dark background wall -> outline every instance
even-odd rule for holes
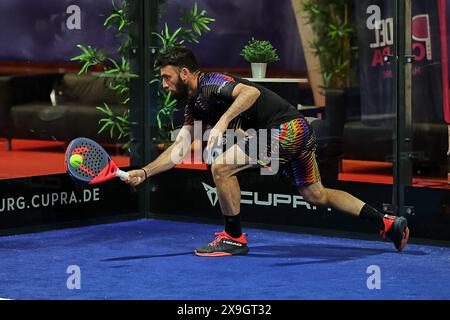
[[[243,47],[252,37],[265,40],[270,40],[279,53],[280,61],[273,63],[271,67],[284,70],[307,71],[302,47],[293,8],[290,0],[281,0],[277,1],[267,0],[204,0],[198,2],[207,12],[209,16],[216,19],[212,26],[212,31],[201,38],[201,43],[192,45],[201,64],[206,67],[247,67],[248,63],[239,55]],[[179,24],[178,18],[181,9],[194,1],[176,0],[169,0],[167,7],[167,20],[170,26],[175,26]]]
[[[0,60],[63,61],[67,61],[75,55],[79,54],[79,49],[75,46],[80,43],[114,51],[116,41],[112,32],[106,31],[102,24],[105,18],[111,9],[111,0],[98,0],[94,1],[82,0],[1,0],[0,7]],[[66,26],[66,20],[71,15],[66,13],[67,7],[73,4],[79,6],[81,10],[81,30],[69,30]]]
[[[113,32],[105,30],[102,24],[111,10],[111,0],[42,0],[1,0],[0,5],[0,60],[51,61],[67,61],[80,52],[76,45],[80,43],[104,49],[107,53],[114,53],[118,43]],[[270,40],[279,53],[280,61],[273,64],[273,68],[296,71],[306,71],[304,57],[295,19],[295,13],[291,6],[290,0],[273,1],[269,0],[198,0],[199,8],[206,10],[209,16],[217,20],[211,25],[212,31],[201,38],[200,44],[190,45],[198,55],[201,64],[205,67],[247,67],[248,63],[239,54],[243,45],[253,37]],[[171,32],[181,25],[179,20],[181,9],[192,7],[194,0],[168,0],[162,20],[168,22]],[[70,14],[66,13],[67,7],[73,4],[81,8],[81,30],[67,30],[66,21]]]

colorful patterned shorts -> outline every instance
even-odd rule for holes
[[[268,157],[258,157],[257,163],[262,167],[267,167],[269,162],[278,159],[278,173],[284,178],[290,178],[294,179],[296,186],[300,188],[316,183],[320,181],[320,175],[316,158],[316,143],[314,133],[312,128],[305,118],[298,118],[282,124],[277,128],[271,130],[270,136],[273,146],[268,140],[266,145],[271,146],[267,151]],[[253,158],[249,153],[250,148],[246,148],[246,154]],[[256,143],[258,138],[251,140]]]
[[[320,181],[320,176],[315,152],[316,148],[316,143],[314,133],[312,128],[305,118],[299,118],[280,125],[278,137],[279,143],[279,154],[280,174],[284,176],[293,178],[298,188],[304,187],[316,183]]]

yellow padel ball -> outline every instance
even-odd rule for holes
[[[69,160],[70,164],[73,168],[78,168],[82,165],[83,161],[83,157],[79,154],[75,154],[71,156]]]

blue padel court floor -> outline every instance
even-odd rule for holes
[[[397,253],[390,242],[361,240],[255,229],[245,229],[251,250],[247,256],[222,257],[212,258],[195,256],[192,250],[213,240],[213,233],[222,230],[218,225],[212,225],[160,220],[141,220],[135,221],[52,231],[0,238],[0,299],[108,299],[229,300],[268,299],[272,300],[339,299],[450,299],[450,248],[409,244],[403,253]],[[68,289],[68,283],[79,283],[80,289]],[[79,268],[77,272],[69,265]]]

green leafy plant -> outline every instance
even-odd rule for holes
[[[83,53],[70,60],[83,63],[79,74],[87,73],[91,67],[103,66],[103,75],[111,78],[110,87],[121,99],[121,104],[126,105],[129,101],[129,95],[130,79],[139,76],[130,72],[129,53],[133,41],[128,34],[128,27],[130,23],[127,18],[128,1],[122,0],[119,7],[113,0],[111,14],[104,20],[104,27],[116,30],[116,36],[121,39],[121,44],[117,51],[120,55],[119,61],[108,57],[102,51],[90,46],[76,45]],[[161,51],[176,45],[180,45],[186,42],[199,43],[198,38],[205,32],[210,31],[209,24],[216,20],[206,16],[206,11],[198,9],[196,0],[192,8],[182,10],[181,22],[183,26],[178,28],[171,34],[168,24],[164,23],[163,30],[159,33],[152,33],[161,40]],[[155,120],[160,133],[157,141],[170,142],[170,133],[174,128],[173,116],[176,110],[177,102],[170,93],[166,94],[162,89],[158,76],[149,83],[159,85],[158,95],[160,107]],[[115,135],[120,140],[128,137],[130,128],[129,119],[129,109],[123,115],[116,115],[105,102],[98,110],[105,114],[105,118],[98,121],[101,126],[99,133],[108,130],[112,139]],[[159,6],[161,9],[167,0],[159,0]],[[164,12],[160,9],[158,15],[161,20]],[[126,142],[123,147],[128,148],[130,142]]]
[[[113,11],[107,18],[104,22],[104,26],[106,26],[108,30],[112,27],[116,27],[120,32],[127,24],[127,19],[125,14],[124,7],[120,8],[117,8],[113,0],[112,4],[113,8]]]
[[[80,61],[83,65],[78,74],[88,73],[90,68],[101,66],[103,69],[103,76],[110,78],[109,84],[109,88],[113,90],[120,99],[121,104],[126,105],[129,100],[129,83],[131,78],[139,76],[131,73],[128,56],[131,45],[131,39],[128,34],[128,30],[129,22],[126,17],[126,12],[128,8],[128,1],[123,0],[119,8],[113,0],[112,5],[113,11],[105,20],[103,25],[108,29],[116,29],[116,37],[120,38],[120,45],[117,51],[120,54],[118,59],[108,58],[104,52],[96,49],[89,45],[86,47],[80,44],[76,46],[82,50],[82,55],[71,58],[72,61]],[[100,111],[105,114],[106,118],[100,119],[99,123],[101,126],[98,133],[108,130],[112,139],[116,134],[118,140],[125,139],[129,134],[129,109],[121,115],[117,115],[112,111],[107,103],[103,103],[103,106],[96,107]],[[122,145],[125,150],[129,147],[129,140]]]
[[[167,142],[171,141],[171,131],[175,129],[173,118],[174,112],[175,114],[177,104],[177,100],[172,98],[171,92],[167,93],[163,92],[161,96],[163,100],[162,106],[158,112],[156,118],[158,127],[160,131],[160,140],[163,142]]]
[[[241,52],[241,56],[243,56],[246,61],[253,63],[269,63],[280,60],[277,53],[276,50],[269,41],[265,40],[257,40],[253,38],[243,47]]]
[[[116,133],[116,129],[119,134],[118,135],[119,140],[122,138],[129,136],[129,110],[126,110],[120,117],[113,113],[113,112],[105,102],[103,107],[98,107],[96,108],[106,114],[109,117],[107,118],[100,119],[99,123],[103,125],[102,126],[98,133],[99,134],[109,128],[110,136],[113,137]]]
[[[191,42],[198,43],[198,37],[202,36],[202,31],[205,32],[211,31],[208,25],[216,20],[206,16],[207,12],[203,10],[199,12],[197,3],[195,0],[193,7],[190,9],[182,9],[181,23],[186,27],[182,29],[182,36],[186,41]]]
[[[89,45],[86,47],[78,43],[77,47],[83,52],[82,54],[75,57],[71,58],[71,61],[75,61],[78,60],[78,61],[83,63],[83,65],[78,74],[86,73],[88,69],[92,66],[95,66],[104,62],[106,58],[105,54],[102,52],[94,48]]]
[[[312,27],[314,34],[314,39],[311,44],[315,53],[319,58],[321,71],[323,78],[325,88],[330,88],[341,89],[349,87],[353,76],[351,63],[353,58],[357,55],[358,48],[354,39],[356,31],[354,25],[350,20],[351,0],[305,0],[299,8],[308,14],[308,22]]]
[[[209,24],[216,20],[206,16],[206,10],[199,11],[197,1],[195,1],[192,8],[182,10],[180,19],[182,26],[171,32],[167,23],[164,23],[164,26],[160,33],[153,32],[152,34],[160,39],[161,46],[158,52],[162,52],[174,46],[183,45],[186,43],[199,43],[199,39],[202,34],[211,30]],[[166,93],[162,88],[160,78],[156,77],[149,82],[158,86],[158,97],[160,107],[156,119],[159,132],[159,137],[155,140],[159,143],[168,144],[172,143],[171,138],[171,131],[175,129],[173,118],[174,113],[177,111],[177,101],[170,93]]]

